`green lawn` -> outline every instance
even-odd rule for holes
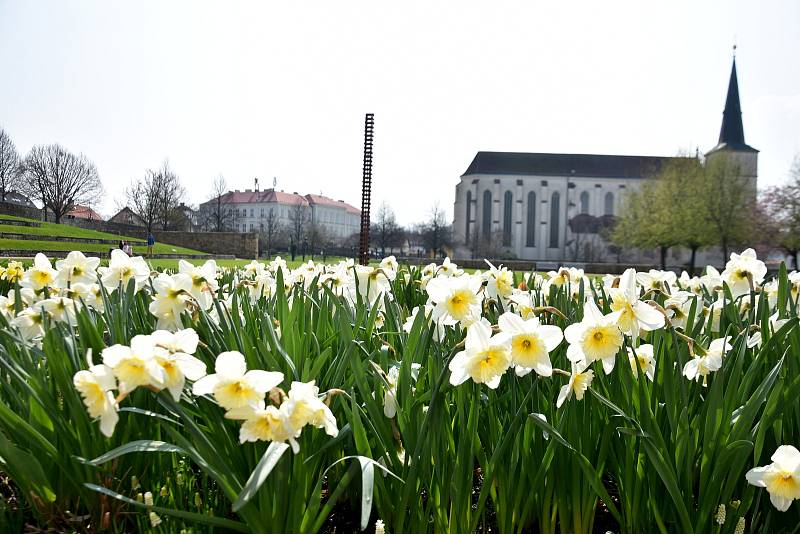
[[[114,245],[39,240],[26,240],[0,239],[0,250],[50,251],[66,251],[79,250],[85,253],[108,253],[111,248],[118,248]],[[163,244],[157,243],[154,247],[154,254],[181,254],[187,256],[203,254],[197,251],[167,244]],[[133,247],[134,255],[144,255],[146,252],[146,246]]]
[[[0,239],[0,250],[39,250],[64,251],[79,250],[83,252],[107,253],[115,245],[105,244],[94,244],[71,242],[61,242],[48,239],[61,237],[110,240],[117,242],[122,239],[134,242],[144,242],[143,238],[134,238],[66,225],[40,221],[7,215],[0,214],[0,219],[25,221],[30,222],[41,222],[41,227],[18,226],[0,223],[0,232],[21,234],[42,237],[42,240],[22,240]],[[157,242],[154,248],[154,254],[183,254],[188,256],[203,253],[195,250]],[[147,249],[143,246],[133,246],[134,254],[144,254]]]

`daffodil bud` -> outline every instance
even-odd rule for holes
[[[144,498],[142,493],[140,492],[138,492],[136,496],[136,500],[141,503],[144,502]]]
[[[135,475],[131,477],[131,487],[133,491],[139,490],[140,486],[140,485],[137,477]]]
[[[160,495],[163,497],[167,497],[169,494],[166,486],[162,486],[160,491]]]
[[[194,496],[194,503],[197,508],[201,508],[203,504],[201,496],[199,492],[196,492]]]
[[[152,527],[156,527],[162,523],[162,521],[160,517],[154,512],[149,512],[149,517],[151,524]]]
[[[744,517],[740,517],[737,522],[737,524],[734,530],[734,534],[744,534],[745,532],[746,525],[746,521]]]
[[[144,502],[146,506],[153,506],[153,497],[152,493],[148,491],[144,495]]]

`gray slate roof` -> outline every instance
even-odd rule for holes
[[[604,178],[645,178],[653,175],[667,162],[675,158],[668,157],[577,154],[533,153],[499,152],[488,152],[480,151],[462,176],[480,174],[514,175],[559,176],[593,177]]]

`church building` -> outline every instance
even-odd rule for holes
[[[572,261],[589,262],[617,261],[618,250],[602,237],[602,230],[610,226],[624,207],[624,198],[627,192],[639,187],[643,180],[653,177],[672,157],[576,154],[489,152],[477,153],[457,184],[454,208],[454,234],[455,256],[461,258],[488,257],[556,262]],[[735,61],[734,57],[718,144],[704,155],[707,162],[719,157],[730,158],[741,173],[756,188],[758,151],[745,143]],[[645,262],[653,251],[643,251]]]

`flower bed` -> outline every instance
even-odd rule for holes
[[[698,278],[652,270],[588,279],[580,269],[558,269],[545,274],[515,272],[488,264],[483,272],[466,273],[449,260],[420,268],[400,266],[390,257],[377,266],[304,264],[292,270],[281,259],[234,268],[180,262],[176,272],[155,273],[143,259],[114,250],[107,267],[76,251],[54,264],[41,254],[27,270],[13,261],[0,270],[0,471],[7,476],[0,522],[8,528],[25,522],[58,529],[195,531],[308,532],[359,529],[392,532],[605,532],[698,532],[791,531],[800,521],[800,413],[800,329],[797,324],[800,274],[782,269],[773,280],[751,250],[733,255],[722,273],[710,267]]]

